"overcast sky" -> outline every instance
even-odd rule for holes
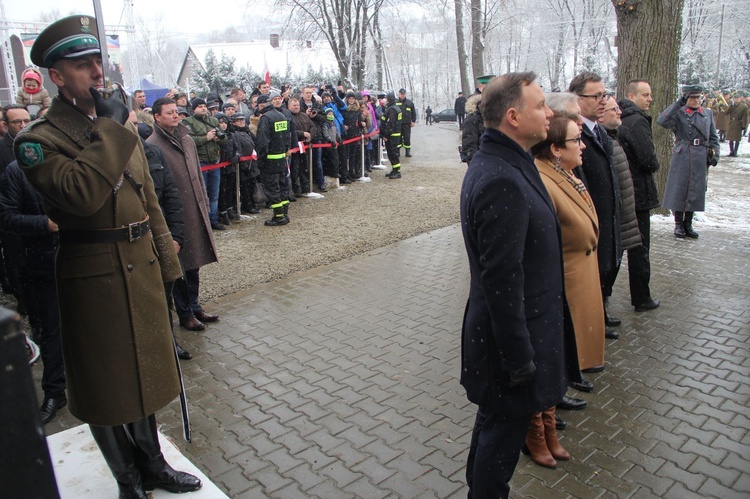
[[[212,2],[204,0],[180,0],[176,1],[158,0],[133,0],[134,15],[149,18],[161,13],[164,19],[169,19],[169,32],[206,33],[225,27],[229,24],[240,25],[248,0],[223,0],[219,2]],[[6,17],[12,21],[36,21],[40,13],[57,9],[63,17],[72,13],[94,15],[93,2],[89,0],[35,0],[31,2],[25,2],[21,0],[3,0]],[[123,7],[123,0],[101,0],[105,24],[113,25],[127,24]],[[236,23],[226,22],[234,16],[238,19]],[[210,18],[216,19],[215,23],[204,22]]]

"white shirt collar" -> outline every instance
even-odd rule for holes
[[[594,132],[594,128],[597,124],[597,123],[591,120],[590,120],[584,116],[581,116],[581,117],[586,125],[592,133],[592,134],[596,132]]]

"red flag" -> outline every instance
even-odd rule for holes
[[[264,55],[264,60],[263,77],[265,82],[270,85],[271,81],[270,75],[265,54]]]

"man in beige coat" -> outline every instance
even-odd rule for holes
[[[48,68],[51,81],[58,87],[59,95],[54,98],[48,113],[17,135],[14,152],[27,177],[44,198],[46,214],[59,225],[60,242],[56,263],[64,360],[71,414],[90,425],[91,431],[117,481],[121,497],[146,499],[146,491],[157,487],[176,492],[189,492],[202,487],[197,477],[171,469],[160,451],[154,413],[176,397],[180,387],[163,283],[177,278],[181,273],[171,237],[157,201],[141,142],[132,125],[126,125],[128,111],[118,92],[105,101],[97,90],[103,87],[102,63],[95,20],[88,16],[72,16],[53,23],[36,38],[30,57],[37,66]]]

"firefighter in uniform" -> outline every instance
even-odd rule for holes
[[[415,126],[416,114],[416,110],[412,101],[406,97],[406,90],[402,87],[399,91],[399,99],[395,104],[400,107],[402,116],[401,125],[401,142],[400,147],[405,148],[405,157],[411,157],[411,145],[410,141],[411,133],[411,128]]]
[[[279,226],[288,224],[290,220],[288,216],[289,196],[288,185],[286,181],[287,165],[287,157],[290,146],[290,127],[287,118],[269,102],[268,96],[262,95],[258,97],[257,103],[261,116],[258,125],[256,147],[259,168],[261,173],[261,181],[264,187],[273,211],[273,217],[264,223],[268,226]],[[282,99],[278,94],[274,98]]]
[[[401,141],[401,126],[403,118],[401,107],[397,105],[395,95],[391,92],[386,97],[386,109],[381,118],[381,138],[385,143],[387,155],[392,167],[392,171],[386,176],[392,179],[401,179],[399,146]]]

